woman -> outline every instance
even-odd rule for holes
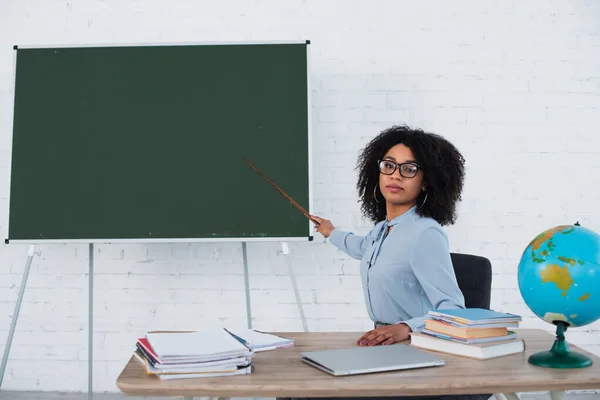
[[[352,257],[361,260],[361,275],[368,314],[375,324],[375,329],[367,332],[356,341],[358,345],[386,345],[408,339],[410,332],[421,328],[428,312],[433,309],[464,308],[464,298],[458,286],[451,261],[447,237],[441,226],[454,223],[456,216],[456,204],[460,200],[464,176],[464,159],[457,149],[442,137],[415,129],[395,126],[384,131],[368,144],[359,158],[359,179],[357,185],[364,215],[376,222],[375,227],[364,237],[335,228],[329,220],[315,217],[319,224],[316,229],[340,249]]]
[[[331,243],[352,257],[361,260],[360,268],[367,311],[376,327],[359,337],[356,343],[361,346],[387,345],[409,339],[409,333],[422,328],[428,312],[434,309],[465,308],[464,298],[458,286],[451,261],[447,236],[441,226],[455,223],[457,202],[461,199],[464,176],[464,158],[452,144],[440,136],[404,126],[394,126],[375,137],[365,148],[358,159],[359,177],[357,185],[364,215],[377,224],[366,236],[358,236],[334,227],[329,220],[314,216],[319,224],[315,229],[329,239]],[[492,394],[479,395],[438,396],[430,398],[457,399],[488,399]]]

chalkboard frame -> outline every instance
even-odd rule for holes
[[[314,202],[313,145],[313,126],[311,86],[311,67],[310,40],[288,40],[284,41],[226,41],[177,42],[159,43],[109,43],[71,44],[13,45],[13,107],[16,94],[17,62],[17,50],[22,49],[67,48],[120,47],[166,46],[215,45],[255,45],[278,44],[306,44],[306,67],[307,75],[306,79],[307,93],[307,139],[308,147],[307,151],[308,163],[308,212],[312,213]],[[279,237],[275,236],[265,237],[224,237],[210,238],[206,237],[198,238],[102,238],[64,239],[11,239],[9,234],[10,230],[10,210],[11,198],[10,187],[12,179],[12,149],[11,151],[8,168],[9,182],[7,209],[7,222],[5,226],[5,243],[26,244],[40,244],[97,243],[101,244],[120,243],[190,243],[199,242],[203,243],[250,242],[300,242],[313,241],[314,237],[310,233],[306,236],[298,237]],[[10,133],[11,137],[11,150],[14,133],[14,119],[11,119]],[[312,231],[313,223],[307,219],[308,232]],[[282,201],[287,201],[282,197]]]

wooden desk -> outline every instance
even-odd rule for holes
[[[282,336],[295,339],[295,347],[257,353],[252,361],[256,369],[252,374],[232,377],[203,378],[162,381],[156,377],[147,375],[140,362],[132,357],[118,378],[117,385],[122,392],[128,395],[149,396],[180,396],[243,397],[327,397],[431,395],[455,394],[494,393],[508,392],[511,399],[513,392],[542,391],[557,391],[556,399],[562,397],[561,392],[567,390],[600,388],[600,358],[570,344],[570,350],[584,353],[593,358],[593,366],[581,369],[561,370],[538,367],[528,363],[527,358],[532,353],[550,349],[555,336],[541,330],[519,330],[526,343],[526,353],[482,361],[439,353],[434,353],[446,360],[446,366],[341,377],[334,377],[300,361],[300,352],[353,347],[361,332],[327,333],[275,333]]]

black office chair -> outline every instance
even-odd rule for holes
[[[491,295],[492,269],[491,262],[485,257],[467,254],[455,253],[451,253],[451,258],[459,287],[465,298],[465,306],[468,308],[477,308],[490,309]]]

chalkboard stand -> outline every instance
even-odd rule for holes
[[[1,364],[0,369],[0,388],[2,387],[2,383],[19,315],[23,297],[30,271],[31,266],[35,252],[35,244],[30,244],[28,251],[26,265],[18,295]],[[88,307],[88,322],[89,326],[88,331],[88,400],[93,398],[92,384],[93,380],[93,289],[94,263],[94,243],[89,243],[89,259],[88,292],[89,296]],[[308,333],[308,327],[299,292],[289,247],[287,242],[281,242],[282,250],[284,254],[296,301],[304,331]],[[246,301],[247,321],[248,328],[252,330],[252,319],[249,280],[249,275],[247,251],[247,242],[242,242],[242,255],[244,272]]]
[[[18,319],[24,293],[35,251],[35,244],[29,246],[25,270],[23,274],[21,283],[10,327],[6,345],[0,367],[0,389],[1,387],[15,330]],[[88,319],[89,326],[88,331],[88,399],[91,400],[93,397],[92,385],[93,351],[93,291],[94,243],[89,243],[89,271],[88,282],[89,284]]]
[[[292,258],[290,255],[289,248],[287,242],[282,242],[282,249],[285,256],[289,274],[292,284],[296,300],[304,331],[308,333],[308,328],[300,296],[292,263]]]
[[[244,271],[245,285],[246,305],[247,317],[247,321],[248,329],[252,329],[251,303],[250,297],[249,280],[248,264],[247,253],[247,243],[242,241],[242,254]]]
[[[0,387],[1,389],[4,374],[15,330],[25,289],[33,258],[35,249],[35,245],[30,245],[29,247],[25,270],[23,275],[21,284],[11,323],[7,340],[0,368]]]
[[[89,297],[88,306],[89,304],[88,317],[89,326],[88,331],[88,400],[92,400],[93,396],[93,387],[92,383],[93,377],[92,371],[93,365],[93,287],[94,265],[94,243],[89,243],[89,275],[88,279],[89,287],[88,291]]]
[[[306,319],[303,308],[293,267],[288,244],[287,242],[281,242],[282,250],[284,254],[296,301],[304,331],[308,333],[308,328]],[[244,271],[245,283],[246,304],[247,318],[247,323],[248,329],[252,329],[252,320],[251,305],[249,283],[248,263],[247,254],[247,243],[242,241],[242,254]]]

